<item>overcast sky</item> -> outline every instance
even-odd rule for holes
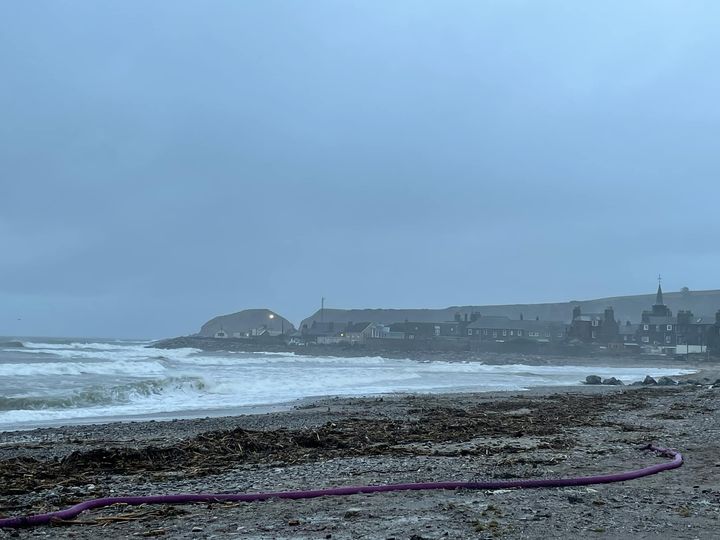
[[[269,307],[297,322],[317,308],[323,295],[329,307],[442,307],[450,305],[553,301],[653,292],[660,272],[667,290],[719,288],[720,116],[720,3],[714,1],[360,1],[9,1],[0,3],[0,335],[160,337],[194,332],[209,317],[253,307]]]

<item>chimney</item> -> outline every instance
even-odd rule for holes
[[[581,307],[579,306],[575,306],[573,309],[572,319],[574,320],[580,317],[581,315]]]
[[[614,324],[614,311],[612,307],[609,307],[605,309],[604,314],[604,321],[607,322],[613,322]]]
[[[525,319],[524,318],[523,313],[520,313],[520,319],[521,321]]]
[[[468,322],[468,315],[466,312],[464,315],[464,322]]]

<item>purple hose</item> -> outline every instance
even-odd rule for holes
[[[138,505],[145,504],[177,504],[207,502],[252,502],[276,498],[283,499],[305,499],[326,496],[336,496],[409,490],[448,490],[461,489],[484,490],[519,488],[519,489],[576,486],[609,483],[631,480],[655,474],[680,467],[683,463],[683,458],[680,453],[673,450],[647,445],[641,449],[652,450],[666,457],[674,458],[669,462],[653,465],[640,469],[605,475],[551,479],[543,479],[467,482],[461,481],[447,482],[413,483],[367,486],[351,486],[313,490],[234,494],[189,494],[146,496],[109,497],[85,501],[64,510],[41,514],[0,519],[0,528],[31,526],[51,523],[55,520],[70,520],[84,511],[116,504]]]

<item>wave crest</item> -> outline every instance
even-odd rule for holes
[[[50,397],[18,397],[12,398],[0,397],[0,411],[68,409],[103,406],[128,403],[171,392],[193,393],[202,392],[206,387],[205,381],[200,377],[191,377],[172,377],[164,379],[147,380],[110,387],[104,387],[98,386],[75,392],[71,395],[62,397],[58,396]]]

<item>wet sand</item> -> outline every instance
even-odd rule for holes
[[[197,492],[244,492],[422,481],[561,477],[608,473],[661,462],[665,459],[638,449],[651,442],[681,450],[687,461],[682,468],[631,482],[587,487],[532,490],[404,492],[291,501],[277,500],[246,504],[203,504],[179,506],[114,507],[80,514],[77,523],[18,530],[0,530],[0,537],[106,538],[426,538],[715,538],[720,527],[720,388],[707,384],[670,387],[625,387],[593,386],[536,389],[528,392],[403,396],[345,399],[325,398],[299,404],[292,411],[234,417],[62,427],[0,434],[0,516],[52,511],[92,497]],[[715,370],[687,377],[712,382],[719,377]]]

